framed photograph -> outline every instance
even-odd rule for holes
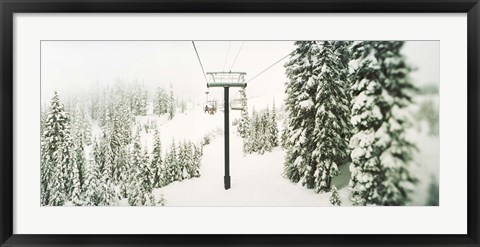
[[[420,245],[479,246],[479,175],[478,164],[479,0],[460,1],[327,1],[183,1],[61,1],[1,1],[1,69],[2,117],[1,140],[1,246],[93,245],[98,246],[193,246],[197,245],[248,246],[293,246]]]

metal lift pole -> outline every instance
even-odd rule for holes
[[[225,149],[225,165],[224,186],[227,191],[231,186],[230,182],[229,156],[229,87],[224,87],[224,115],[225,113],[224,123],[225,135],[224,133],[225,141],[225,145],[224,143]]]
[[[244,77],[246,73],[242,72],[209,72],[205,74],[211,78],[211,82],[207,82],[207,87],[224,87],[224,135],[225,161],[224,188],[227,190],[231,188],[230,168],[229,149],[229,125],[230,127],[229,118],[229,87],[238,87],[245,88],[246,84],[244,81]]]

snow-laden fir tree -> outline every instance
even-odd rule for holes
[[[133,83],[130,88],[131,95],[129,96],[130,98],[130,104],[132,111],[133,115],[138,116],[143,116],[147,114],[148,93],[143,85],[138,82]]]
[[[157,199],[156,204],[156,206],[165,206],[167,203],[167,201],[164,197],[163,193],[160,194],[160,199]]]
[[[120,196],[126,198],[128,193],[129,178],[130,166],[130,154],[128,150],[128,146],[121,146],[118,150],[117,155],[114,162],[115,166],[115,169],[113,175],[113,180],[115,184],[119,187],[120,191]]]
[[[287,125],[289,121],[287,116],[284,116],[284,118],[282,122],[282,130],[280,136],[280,144],[282,148],[286,150],[288,149],[287,144],[288,133],[288,129]]]
[[[244,138],[244,143],[246,137],[247,139],[247,135],[249,127],[249,119],[248,106],[245,87],[240,90],[241,111],[241,117],[239,122],[237,126],[237,130],[241,137]]]
[[[270,144],[272,147],[276,147],[279,145],[278,136],[279,130],[278,132],[277,120],[275,102],[275,100],[273,100],[271,118],[269,126],[269,134],[270,132],[269,139]]]
[[[98,191],[100,181],[99,180],[100,173],[99,172],[99,168],[98,168],[93,160],[91,160],[86,167],[85,172],[86,174],[85,179],[85,183],[84,187],[85,189],[83,201],[83,205],[88,206],[98,206],[100,202],[99,191],[99,189]]]
[[[200,177],[200,166],[201,160],[203,153],[203,147],[204,146],[200,145],[191,144],[191,145],[193,149],[193,165],[191,173],[192,177]]]
[[[111,112],[108,100],[108,98],[104,98],[103,101],[102,107],[100,113],[100,126],[103,128],[111,123]],[[107,97],[106,95],[105,97]]]
[[[330,202],[332,205],[339,206],[341,205],[341,200],[340,202],[339,194],[337,190],[336,186],[332,186],[331,191]]]
[[[360,42],[354,45],[354,54],[358,62],[358,67],[355,71],[352,89],[352,114],[351,121],[355,128],[355,134],[351,137],[350,145],[353,149],[351,153],[352,162],[350,166],[351,175],[350,186],[353,203],[357,205],[375,204],[380,205],[404,205],[408,199],[408,194],[412,187],[415,180],[409,172],[409,167],[412,162],[412,152],[415,146],[405,138],[405,131],[409,123],[405,109],[411,102],[412,93],[415,89],[409,78],[411,68],[406,64],[404,56],[400,52],[404,42],[391,41],[379,42]]]
[[[130,205],[135,206],[142,206],[149,205],[153,206],[156,205],[156,201],[152,193],[152,186],[151,171],[149,166],[150,162],[148,151],[145,149],[143,156],[139,157],[138,156],[138,160],[133,160],[136,162],[140,161],[140,164],[134,166],[132,179],[131,186],[132,192],[129,196],[129,201]],[[135,145],[135,149],[134,153],[141,153],[141,147],[138,146],[139,141],[137,141]]]
[[[261,144],[260,149],[260,153],[262,154],[266,152],[270,152],[272,149],[272,145],[271,141],[273,133],[272,134],[271,122],[270,111],[268,106],[267,105],[267,110],[263,111],[260,118],[259,129],[256,130],[260,132],[256,135],[259,137],[259,143]]]
[[[285,109],[288,116],[286,146],[286,159],[284,169],[285,176],[293,182],[299,182],[308,188],[314,188],[316,167],[317,161],[312,157],[312,153],[316,150],[317,144],[313,138],[314,134],[316,109],[315,110],[316,94],[317,88],[319,83],[318,76],[322,67],[319,58],[319,48],[315,41],[296,41],[294,50],[291,54],[289,60],[285,65],[287,75]]]
[[[166,161],[168,169],[167,172],[169,179],[170,182],[183,180],[182,179],[182,173],[180,165],[178,159],[178,152],[175,140],[172,140],[172,145],[171,143],[170,149],[167,155],[166,156]]]
[[[258,152],[260,151],[261,145],[259,142],[260,124],[260,114],[262,113],[257,113],[257,112],[254,107],[252,110],[252,115],[249,122],[248,127],[247,140],[244,144],[244,149],[245,153],[249,153]]]
[[[114,154],[111,148],[110,143],[109,136],[104,133],[99,145],[100,145],[101,154],[104,158],[99,162],[104,162],[102,167],[98,190],[99,201],[99,205],[105,206],[108,205],[113,205],[117,204],[119,196],[115,183],[113,179],[114,169]]]
[[[89,114],[86,113],[83,104],[79,103],[79,104],[75,109],[73,116],[72,115],[73,120],[72,133],[76,138],[80,137],[82,138],[82,142],[86,144],[86,145],[90,145],[91,143],[91,123]]]
[[[151,166],[150,165],[152,176],[152,186],[155,188],[163,187],[166,183],[165,172],[165,167],[162,156],[162,147],[160,135],[158,129],[155,129],[154,138]]]
[[[252,147],[253,147],[252,152],[257,152],[261,154],[265,153],[264,152],[264,146],[266,139],[265,133],[263,132],[264,122],[264,115],[262,111],[260,111],[254,116],[252,116],[252,124],[251,133],[249,135],[252,140],[251,139]]]
[[[73,164],[73,143],[71,138],[70,125],[70,119],[68,114],[64,109],[64,107],[60,101],[58,94],[55,92],[51,102],[49,111],[45,121],[44,129],[42,134],[41,153],[41,204],[46,205],[59,206],[64,204],[70,197],[72,193],[72,187],[71,178],[73,175],[72,162]]]
[[[315,75],[307,80],[308,87],[315,89],[312,103],[315,111],[314,120],[315,122],[313,135],[309,138],[314,142],[315,148],[312,154],[313,161],[312,165],[317,166],[314,174],[315,182],[314,186],[316,192],[325,192],[330,190],[332,178],[339,174],[338,166],[348,161],[349,151],[348,141],[350,137],[352,127],[350,123],[350,110],[346,88],[349,83],[348,79],[348,64],[350,60],[350,55],[349,48],[350,42],[340,41],[327,41],[318,43],[319,48],[318,61],[320,68]]]
[[[154,105],[153,103],[154,109],[154,113],[158,115],[159,116],[168,112],[169,100],[169,96],[165,89],[161,87],[158,87],[156,90],[154,100]]]
[[[140,170],[142,174],[141,175],[142,180],[140,181],[141,183],[141,185],[144,189],[144,191],[150,191],[153,189],[152,182],[152,175],[150,165],[151,163],[147,148],[145,148],[143,157],[143,161],[141,165]]]
[[[173,119],[174,115],[175,117],[176,109],[176,104],[174,95],[173,88],[172,84],[170,84],[170,89],[169,104],[168,113],[169,119]]]
[[[196,145],[190,142],[188,144],[188,150],[189,148],[191,154],[190,157],[191,166],[190,167],[189,172],[192,178],[193,177],[199,177],[200,175],[200,160],[202,156],[202,146],[200,145]]]
[[[83,197],[83,193],[85,190],[85,168],[86,164],[82,134],[83,133],[78,133],[75,144],[75,157],[72,169],[73,169],[72,178],[73,187],[72,194],[72,201],[74,205],[82,205],[84,199]]]
[[[144,194],[143,204],[141,205],[146,206],[157,206],[157,202],[158,203],[152,191],[151,191]]]
[[[180,180],[189,179],[190,177],[189,171],[191,165],[190,160],[191,162],[190,155],[191,155],[188,149],[187,150],[187,145],[185,141],[179,143],[178,154],[178,158],[179,170],[181,174]]]
[[[143,178],[143,172],[141,169],[143,165],[142,165],[145,160],[143,156],[142,149],[140,141],[140,136],[138,129],[134,138],[133,149],[131,157],[129,184],[128,201],[131,206],[142,205],[144,191],[142,191],[141,181]]]
[[[48,114],[49,109],[48,105],[44,104],[41,107],[41,113],[40,130],[41,132],[39,133],[43,133],[46,121]]]

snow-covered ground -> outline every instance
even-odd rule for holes
[[[329,201],[330,193],[323,193],[317,194],[312,190],[291,182],[282,176],[285,152],[279,147],[262,155],[256,154],[244,155],[242,151],[242,140],[235,132],[235,127],[230,127],[230,166],[231,186],[230,190],[225,190],[223,185],[224,173],[224,153],[223,112],[219,111],[214,115],[205,114],[200,108],[190,110],[184,114],[179,114],[169,121],[160,121],[158,126],[165,144],[164,147],[169,145],[169,140],[175,139],[176,141],[187,140],[197,142],[207,134],[215,133],[215,137],[210,144],[204,147],[204,152],[201,163],[201,177],[172,183],[163,188],[155,189],[154,192],[158,199],[161,193],[167,201],[166,206],[331,206]],[[419,178],[419,182],[411,196],[412,200],[408,205],[424,205],[428,199],[430,182],[438,177],[438,155],[439,138],[430,136],[422,131],[413,130],[409,134],[417,145],[419,151],[415,153],[414,158],[418,166],[413,168],[415,174]],[[343,207],[351,205],[349,198],[348,183],[350,174],[347,165],[342,165],[340,169],[341,174],[333,180],[334,185],[338,188]],[[256,109],[261,109],[261,105],[271,105],[272,99],[260,99],[252,100],[251,106],[255,105]],[[142,133],[142,142],[148,146],[152,146],[152,133]],[[240,115],[238,111],[231,111],[231,121]],[[143,117],[142,122],[148,121],[156,116]]]
[[[209,145],[204,148],[204,153],[201,165],[201,177],[170,184],[163,188],[155,190],[157,194],[162,193],[167,201],[167,206],[322,206],[329,206],[329,193],[317,194],[313,191],[292,183],[282,176],[284,157],[284,151],[278,147],[271,152],[260,155],[256,154],[242,155],[242,139],[238,136],[232,133],[230,143],[230,166],[231,186],[230,190],[225,190],[223,185],[224,173],[224,141],[223,136],[219,136]],[[348,205],[346,190],[340,190],[341,199]]]

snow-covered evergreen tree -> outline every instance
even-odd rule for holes
[[[315,182],[316,160],[312,157],[312,153],[316,150],[316,144],[313,138],[314,134],[316,109],[315,110],[316,94],[318,83],[318,76],[322,68],[319,57],[319,47],[315,41],[296,41],[294,50],[290,56],[290,60],[285,64],[287,77],[286,90],[287,97],[285,103],[288,121],[286,133],[288,134],[286,142],[287,150],[284,172],[286,177],[295,183],[299,182],[308,188],[314,188]]]
[[[358,42],[354,47],[354,54],[359,64],[354,75],[354,82],[352,86],[352,114],[351,121],[355,128],[355,134],[351,137],[350,145],[353,149],[351,155],[352,162],[350,166],[351,175],[350,186],[353,203],[357,205],[375,204],[380,205],[404,205],[408,199],[408,193],[411,189],[415,180],[409,172],[409,166],[412,162],[412,152],[415,146],[405,138],[405,130],[409,123],[404,108],[411,103],[411,93],[415,89],[409,78],[411,68],[406,64],[404,56],[400,52],[404,42],[396,41],[388,41],[378,42],[370,41],[368,42]]]
[[[200,177],[200,166],[201,160],[203,153],[203,146],[201,145],[196,145],[192,144],[193,152],[193,163],[192,172],[191,170],[192,177]]]
[[[175,141],[173,140],[169,151],[166,158],[166,162],[168,165],[168,173],[170,182],[183,180],[182,179],[182,173],[180,165],[178,159],[178,152]]]
[[[131,103],[130,103],[132,111],[135,116],[142,116],[146,115],[147,112],[148,94],[143,84],[137,82],[133,84],[132,84],[130,89],[131,91],[130,99]]]
[[[278,132],[277,120],[275,102],[275,100],[273,100],[271,118],[269,126],[269,134],[270,132],[269,139],[270,144],[272,147],[276,147],[279,145],[278,136],[279,130]]]
[[[158,87],[155,93],[154,106],[154,113],[158,115],[159,116],[168,112],[169,100],[169,96],[165,89],[161,87]]]
[[[258,124],[259,126],[257,130],[258,132],[257,136],[258,138],[257,143],[259,144],[258,149],[260,153],[261,154],[262,154],[266,152],[270,152],[272,149],[272,143],[270,142],[273,134],[271,127],[270,129],[271,124],[271,120],[268,105],[267,108],[264,112],[261,113],[259,120],[260,121]]]
[[[178,154],[178,158],[179,172],[181,173],[180,180],[188,179],[190,178],[189,169],[190,164],[189,159],[189,150],[187,149],[187,145],[185,141],[184,142],[180,142],[179,145],[178,150],[179,150]]]
[[[99,189],[98,191],[99,185],[99,178],[100,174],[99,171],[99,167],[97,167],[94,161],[90,161],[86,169],[85,185],[84,186],[85,189],[83,201],[83,205],[88,206],[97,206],[100,204]]]
[[[101,139],[100,146],[101,154],[105,158],[101,160],[105,163],[103,163],[103,168],[101,171],[101,175],[99,183],[98,192],[99,200],[99,205],[113,205],[117,204],[119,196],[117,190],[115,183],[113,179],[114,171],[114,154],[111,148],[110,143],[108,135],[104,134],[103,138]]]
[[[307,81],[313,84],[310,86],[315,89],[314,101],[315,116],[314,114],[315,127],[312,138],[315,144],[315,149],[312,154],[316,169],[314,174],[315,180],[315,192],[326,191],[330,190],[332,178],[339,173],[338,166],[347,161],[349,153],[348,141],[350,137],[352,127],[349,121],[350,115],[350,110],[346,88],[349,83],[346,79],[348,78],[348,64],[350,60],[349,42],[341,41],[318,42],[319,50],[320,48],[318,62],[321,67],[316,75]]]
[[[69,114],[64,109],[64,107],[61,103],[57,92],[55,92],[51,102],[49,111],[45,123],[44,130],[42,134],[41,153],[41,205],[47,205],[58,206],[62,205],[71,198],[73,186],[71,178],[73,175],[73,143],[71,138]]]
[[[330,202],[332,205],[339,206],[341,205],[341,203],[338,192],[336,186],[332,186],[331,191]]]
[[[140,182],[142,172],[140,169],[141,165],[144,160],[142,151],[142,147],[140,143],[140,135],[137,127],[137,132],[134,137],[133,148],[131,158],[129,174],[128,191],[128,203],[132,206],[140,205],[138,198],[142,196],[141,194],[139,180]]]
[[[288,136],[288,127],[287,125],[289,121],[288,122],[288,117],[284,116],[284,118],[282,122],[282,129],[280,139],[280,143],[282,148],[286,150],[288,149],[287,142]]]
[[[152,176],[153,174],[151,173],[150,164],[151,164],[150,157],[146,148],[145,148],[143,157],[143,161],[141,164],[140,170],[142,174],[141,175],[141,185],[144,189],[144,191],[150,191],[153,189],[152,182]]]
[[[160,195],[160,200],[159,198],[156,202],[156,206],[165,206],[167,202],[167,201],[164,197],[163,193],[161,194]]]
[[[160,135],[160,134],[157,128],[154,135],[154,140],[151,167],[150,165],[152,176],[152,184],[153,188],[158,188],[163,186],[166,184],[165,177],[165,167],[162,156],[162,147]]]
[[[84,151],[84,147],[82,135],[80,132],[79,135],[76,139],[75,148],[75,158],[73,163],[72,182],[73,186],[72,195],[72,201],[74,205],[82,205],[84,188],[85,184],[85,169],[86,163]]]
[[[248,131],[249,127],[249,120],[248,105],[245,88],[242,88],[240,91],[241,109],[242,107],[241,113],[241,117],[239,122],[237,126],[237,130],[240,136],[245,139],[247,136]]]
[[[168,111],[169,119],[173,119],[174,115],[175,117],[176,109],[176,104],[173,89],[173,87],[170,83],[170,89],[169,106]]]
[[[137,205],[142,205],[141,201],[143,197],[144,193],[141,186],[140,182],[142,179],[142,169],[141,171],[142,164],[145,160],[142,153],[142,147],[141,147],[139,131],[138,129],[134,139],[133,148],[131,159],[129,183],[128,201],[130,205],[134,206]]]

